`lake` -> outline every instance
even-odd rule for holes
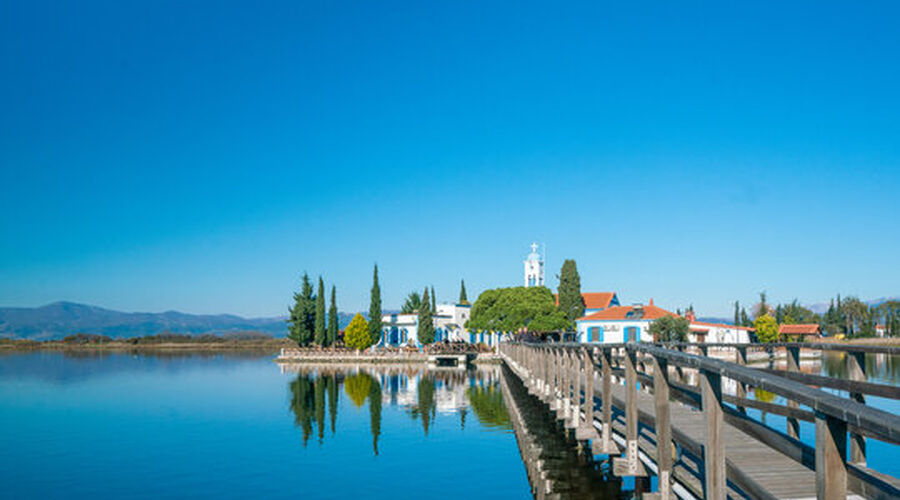
[[[397,497],[532,498],[532,476],[551,478],[553,492],[563,497],[626,498],[634,496],[635,482],[611,477],[608,461],[594,460],[577,451],[572,441],[558,431],[557,422],[498,364],[472,369],[426,369],[420,365],[277,365],[269,354],[247,353],[152,354],[31,352],[0,354],[0,498],[106,498],[217,497],[392,498]],[[870,440],[870,464],[881,472],[900,475],[890,447]],[[871,358],[869,371],[876,381],[896,384],[900,365],[895,358]],[[521,452],[516,429],[541,443],[539,458]],[[828,356],[818,369],[827,374],[840,376],[840,360]],[[897,412],[897,402],[871,398],[869,403]],[[800,437],[811,442],[812,428],[803,424]],[[767,422],[780,429],[783,418],[769,415]]]
[[[280,368],[268,354],[95,354],[36,352],[0,355],[0,498],[99,498],[216,497],[392,498],[397,497],[531,498],[531,488],[499,386],[499,365],[467,370],[428,370],[415,365],[353,367],[289,365]],[[597,464],[578,464],[588,477],[597,476]],[[557,468],[577,470],[564,460]]]

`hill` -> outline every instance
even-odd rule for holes
[[[244,331],[258,331],[277,337],[287,336],[286,317],[248,318],[228,314],[200,315],[171,311],[159,313],[122,312],[89,305],[67,302],[56,302],[44,306],[31,308],[15,307],[0,307],[0,338],[11,338],[41,340],[58,339],[70,334],[81,333],[103,334],[112,337],[124,338],[158,334],[167,331],[174,333],[193,334],[211,333],[216,334]],[[342,329],[350,321],[351,315],[340,312],[339,323]]]

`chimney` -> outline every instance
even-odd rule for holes
[[[696,319],[695,314],[693,310],[687,310],[685,314],[685,318],[690,322],[694,322]]]
[[[653,298],[650,298],[649,302],[649,306],[654,306],[654,302]]]

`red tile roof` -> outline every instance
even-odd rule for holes
[[[821,331],[819,324],[783,324],[779,326],[779,334],[794,335],[819,335]]]
[[[578,321],[601,320],[624,320],[628,319],[643,320],[654,320],[664,316],[676,316],[675,314],[653,305],[646,305],[642,307],[643,311],[643,315],[639,317],[629,317],[628,314],[636,308],[633,306],[616,306],[600,311],[593,313],[577,319]]]
[[[587,292],[581,294],[586,309],[604,309],[610,306],[610,304],[615,296],[615,292]],[[558,306],[558,295],[554,293],[554,297]]]

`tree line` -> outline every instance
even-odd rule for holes
[[[374,265],[368,319],[359,312],[355,315],[339,340],[338,311],[336,301],[336,288],[332,285],[329,311],[326,318],[325,307],[325,288],[323,278],[318,278],[318,289],[314,292],[308,274],[304,273],[301,280],[301,288],[299,292],[294,293],[294,303],[289,309],[289,337],[303,347],[313,345],[324,347],[333,345],[340,340],[349,348],[363,350],[379,342],[383,326],[382,321],[383,312],[377,263]],[[430,288],[426,287],[423,293],[411,292],[404,303],[401,312],[418,314],[418,340],[421,344],[426,345],[434,342],[435,334],[433,319],[437,312],[437,302],[433,284]],[[461,281],[459,304],[468,304],[465,283]]]
[[[875,337],[877,325],[883,325],[885,330],[884,336],[900,336],[900,301],[889,300],[877,305],[870,305],[853,296],[842,298],[840,293],[830,301],[828,310],[823,314],[819,314],[801,305],[796,298],[789,303],[772,305],[768,300],[766,292],[760,292],[760,301],[751,308],[752,316],[736,301],[734,305],[734,324],[742,326],[755,327],[758,339],[765,342],[778,340],[778,326],[796,324],[816,324],[829,336],[843,335],[848,338]]]

